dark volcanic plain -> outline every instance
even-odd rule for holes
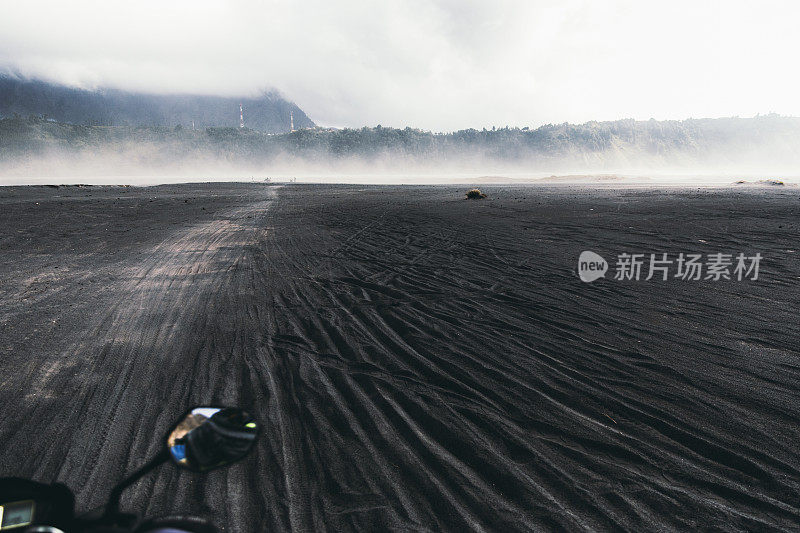
[[[798,306],[800,302],[800,192],[796,189],[670,190],[488,187],[488,200],[463,201],[464,188],[205,184],[134,188],[112,187],[0,187],[0,474],[64,482],[76,492],[80,509],[100,505],[113,484],[157,452],[170,425],[192,404],[236,404],[250,409],[265,426],[256,454],[230,468],[200,475],[166,465],[125,493],[123,508],[152,515],[191,512],[210,516],[227,531],[474,530],[790,530],[800,524],[800,367]],[[576,260],[582,250],[594,250],[612,262],[619,252],[762,253],[759,281],[579,281]]]

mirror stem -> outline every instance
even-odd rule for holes
[[[137,470],[114,487],[110,493],[108,502],[105,510],[104,517],[110,517],[118,513],[120,500],[123,491],[142,477],[165,462],[169,460],[169,453],[168,449],[164,448],[158,454]]]

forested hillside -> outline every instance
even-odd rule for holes
[[[290,111],[296,128],[313,127],[313,123],[300,108],[275,93],[267,92],[256,98],[239,98],[193,95],[160,95],[136,93],[109,89],[90,91],[51,84],[36,80],[28,80],[10,76],[0,76],[0,117],[27,116],[41,116],[60,122],[84,125],[173,127],[180,125],[187,128],[234,127],[239,125],[239,104],[243,106],[246,126],[254,130],[272,133],[281,133],[290,131]]]
[[[695,167],[705,165],[800,165],[800,119],[771,115],[752,118],[703,119],[679,121],[621,121],[550,125],[532,129],[507,128],[487,130],[464,130],[443,134],[408,128],[404,129],[377,127],[341,130],[314,128],[274,136],[246,128],[209,128],[192,130],[180,125],[173,127],[119,127],[74,125],[54,122],[38,117],[0,119],[0,160],[32,159],[45,154],[74,155],[90,158],[96,154],[131,154],[143,165],[178,164],[182,161],[213,160],[262,167],[278,160],[288,160],[333,164],[344,161],[414,167],[470,166],[485,163],[502,166],[521,165],[530,170],[545,170],[563,168],[657,168],[662,166]]]

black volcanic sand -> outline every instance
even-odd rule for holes
[[[217,403],[249,407],[265,427],[255,455],[229,468],[202,475],[165,466],[133,487],[123,499],[123,508],[153,514],[193,512],[209,516],[230,531],[403,530],[788,530],[800,524],[800,362],[797,309],[800,304],[800,192],[795,189],[670,190],[489,187],[487,200],[463,201],[464,188],[234,185],[221,184],[125,188],[0,188],[0,407],[0,473],[68,483],[83,509],[100,504],[111,486],[157,452],[170,425],[192,404]],[[759,281],[580,281],[575,273],[579,252],[589,249],[611,260],[621,252],[761,253],[764,257]]]

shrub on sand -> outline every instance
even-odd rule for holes
[[[467,191],[466,195],[466,199],[479,199],[486,198],[486,194],[482,193],[479,189],[475,188],[468,191]]]

